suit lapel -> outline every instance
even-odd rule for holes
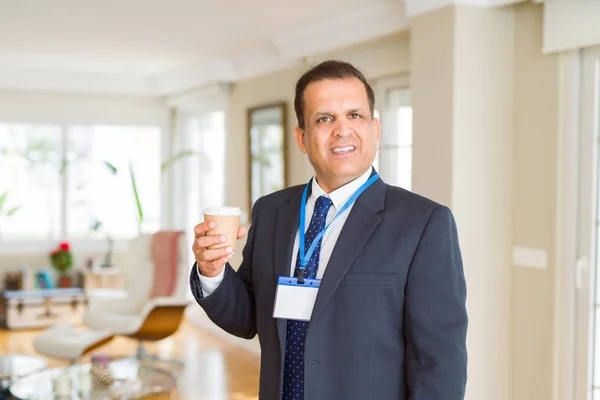
[[[311,317],[311,321],[316,320],[339,285],[350,267],[361,251],[381,219],[377,212],[383,209],[385,197],[385,184],[379,179],[358,198],[351,211],[343,227],[323,276]]]
[[[292,254],[295,237],[299,226],[299,209],[304,188],[303,186],[297,190],[293,191],[290,195],[287,202],[283,203],[277,210],[276,218],[274,244],[274,272],[275,280],[274,285],[277,285],[278,276],[290,276]],[[285,345],[287,326],[287,319],[277,319],[277,325],[282,355],[285,351]]]

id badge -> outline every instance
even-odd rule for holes
[[[279,318],[308,321],[310,319],[317,295],[320,283],[319,279],[304,279],[304,283],[299,284],[296,277],[279,277],[275,298],[275,302],[273,314],[273,318]]]

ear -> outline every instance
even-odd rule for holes
[[[304,142],[304,130],[302,129],[298,126],[297,125],[294,129],[294,136],[298,147],[302,153],[306,153],[306,148]]]
[[[380,141],[380,134],[381,136],[380,127],[380,122],[378,118],[373,118],[373,122],[375,131],[375,134],[377,145],[378,148]]]

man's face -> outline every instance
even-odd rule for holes
[[[380,138],[380,128],[379,121],[371,116],[366,90],[362,82],[354,77],[340,80],[324,80],[309,84],[304,91],[304,101],[305,105],[304,118],[305,126],[304,131],[297,126],[294,131],[297,144],[301,151],[306,153],[315,170],[319,183],[326,191],[331,191],[361,176],[372,164],[375,158]]]

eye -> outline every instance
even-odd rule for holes
[[[350,113],[350,118],[353,119],[363,118],[362,117],[362,115],[357,113],[352,113],[351,115]]]
[[[325,117],[318,118],[316,122],[318,123],[316,124],[327,122],[331,122],[332,120],[332,118],[328,116],[323,116]]]

